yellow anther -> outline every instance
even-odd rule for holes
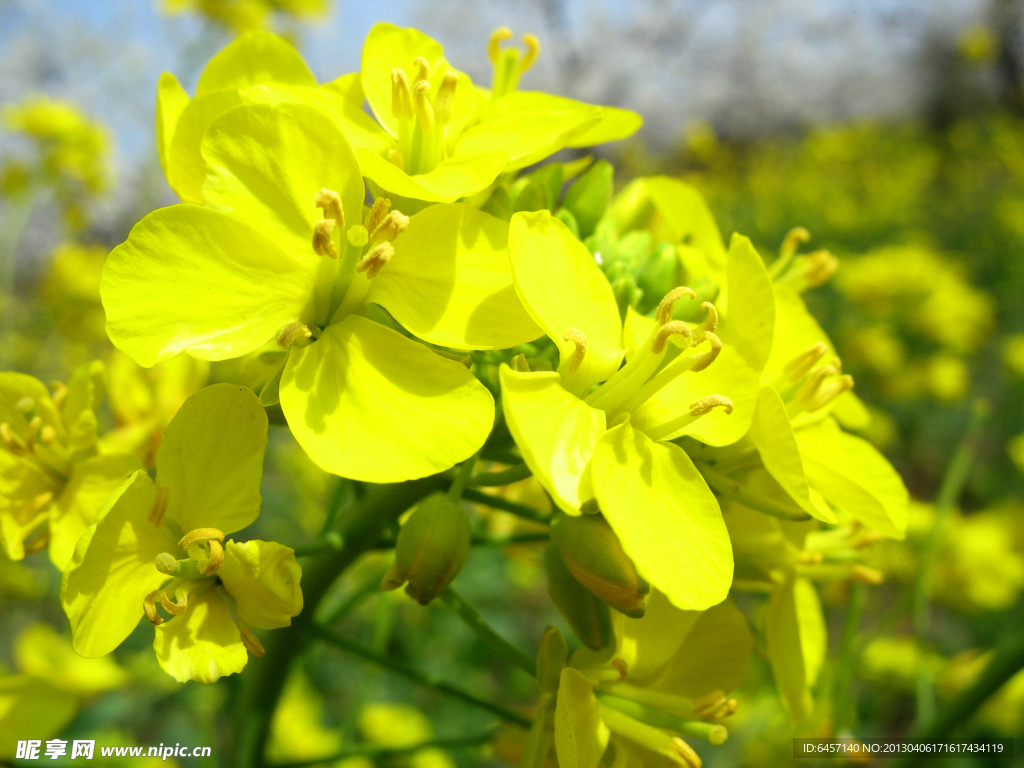
[[[335,225],[335,220],[329,218],[325,218],[315,223],[312,241],[312,245],[315,252],[320,255],[326,255],[333,259],[338,259],[338,253],[333,238],[333,232]]]
[[[52,402],[57,409],[61,409],[64,402],[67,396],[68,390],[67,386],[63,383],[58,381],[54,381],[50,383],[53,391]]]
[[[507,27],[499,27],[493,31],[489,37],[487,47],[488,58],[493,65],[497,65],[501,52],[501,43],[512,38],[513,34],[512,30]]]
[[[391,242],[408,227],[410,219],[398,210],[389,212],[372,232],[370,238],[370,242],[374,244],[386,241]]]
[[[455,93],[459,78],[458,73],[449,70],[445,75],[434,100],[434,109],[436,118],[439,125],[444,126],[448,124],[451,120],[453,109]]]
[[[689,412],[691,416],[700,416],[704,415],[712,410],[716,407],[721,407],[725,410],[726,414],[732,414],[734,407],[733,402],[727,397],[720,395],[712,394],[699,399],[690,405]]]
[[[188,597],[188,593],[183,590],[180,593],[175,595],[176,599],[181,601],[179,602],[169,600],[164,592],[160,592],[160,603],[165,610],[173,616],[178,616],[184,613],[187,608]]]
[[[224,561],[224,550],[222,544],[216,539],[211,539],[206,542],[209,548],[209,556],[206,565],[199,570],[202,575],[211,575],[216,572],[220,568]]]
[[[782,243],[780,249],[780,259],[789,259],[798,251],[801,244],[806,243],[812,238],[808,230],[802,227],[795,227],[788,232]]]
[[[423,80],[416,83],[413,89],[413,108],[421,128],[424,133],[428,133],[435,129],[435,119],[434,112],[429,99],[430,84],[427,80]]]
[[[522,38],[527,49],[521,60],[521,71],[524,72],[530,69],[539,56],[540,50],[540,43],[538,38],[534,34],[527,33]]]
[[[807,350],[791,360],[784,367],[783,371],[792,382],[800,381],[828,351],[827,345],[823,342],[817,342]]]
[[[853,377],[849,375],[839,375],[837,377],[824,381],[806,405],[806,411],[813,412],[819,410],[845,392],[853,389],[854,385]]]
[[[300,339],[309,339],[312,335],[312,331],[304,324],[297,322],[293,322],[283,328],[278,335],[278,342],[280,346],[287,348]]]
[[[807,379],[796,392],[793,399],[798,403],[806,407],[815,396],[819,389],[827,378],[838,375],[840,370],[832,366],[822,366],[812,371]]]
[[[701,759],[689,744],[679,737],[673,737],[670,742],[672,751],[675,755],[676,761],[686,768],[701,768],[702,764]]]
[[[390,163],[401,170],[405,170],[405,164],[404,157],[401,152],[401,151],[396,148],[392,148],[388,150],[388,159]]]
[[[35,401],[30,397],[24,397],[17,401],[16,406],[17,410],[24,415],[29,414],[35,407]]]
[[[663,325],[671,321],[672,317],[673,307],[676,301],[684,295],[688,295],[692,301],[696,298],[695,292],[691,289],[684,286],[680,286],[669,292],[660,302],[656,312],[656,318],[659,324]]]
[[[32,539],[24,543],[23,547],[26,555],[33,554],[47,548],[51,539],[49,528],[44,528]]]
[[[197,528],[189,532],[179,541],[178,545],[186,550],[194,543],[203,543],[213,541],[222,542],[226,535],[220,530],[213,528]]]
[[[154,563],[156,568],[159,572],[172,577],[177,576],[179,569],[178,561],[171,553],[163,552],[156,555]]]
[[[839,260],[827,250],[819,250],[807,255],[803,278],[808,287],[817,287],[828,281],[839,268]]]
[[[873,586],[881,585],[884,581],[884,574],[879,570],[859,564],[855,564],[851,566],[850,578],[854,581],[867,584]]]
[[[578,370],[586,355],[588,347],[588,342],[584,332],[574,328],[569,328],[563,335],[563,340],[571,342],[575,345],[575,349],[569,362],[569,372],[574,373]]]
[[[149,522],[158,527],[162,524],[162,520],[166,512],[169,496],[169,488],[161,485],[157,490],[156,500],[148,517]]]
[[[719,316],[716,307],[710,302],[703,302],[701,306],[702,310],[708,312],[708,318],[695,329],[694,336],[694,344],[698,343],[703,340],[705,333],[716,331],[719,321]]]
[[[697,719],[708,719],[715,716],[713,713],[718,711],[726,701],[726,695],[720,690],[715,690],[694,700],[692,707],[692,716]]]
[[[155,590],[147,595],[144,599],[144,610],[146,617],[153,626],[158,626],[165,622],[159,615],[156,608],[156,598],[161,590]]]
[[[241,639],[247,650],[257,657],[261,657],[266,653],[264,648],[249,626],[243,622],[238,622],[237,625],[240,632]]]
[[[368,279],[373,279],[390,260],[394,254],[394,249],[390,242],[385,241],[375,246],[363,256],[356,265],[356,272],[365,272]]]
[[[392,88],[392,112],[395,117],[401,119],[410,119],[413,115],[412,100],[409,85],[405,74],[403,70],[397,68],[392,70],[391,74]]]
[[[44,425],[40,431],[39,442],[45,445],[50,445],[56,438],[56,430],[50,425]]]
[[[15,455],[22,455],[26,452],[26,447],[22,439],[14,433],[7,421],[0,423],[0,439],[11,453]]]
[[[390,199],[381,197],[374,200],[370,210],[364,222],[364,226],[368,232],[373,232],[388,213],[391,205]]]
[[[345,219],[340,195],[336,192],[326,188],[322,188],[317,194],[315,198],[315,203],[316,207],[323,209],[323,215],[325,219],[334,219],[340,227],[345,228]]]
[[[716,334],[709,332],[704,332],[702,340],[710,342],[710,348],[706,351],[694,356],[702,359],[694,362],[690,370],[692,372],[698,372],[703,370],[713,363],[722,350],[723,345],[720,339]]]
[[[422,82],[429,80],[430,69],[431,69],[429,62],[423,57],[416,57],[414,60],[414,64],[417,68],[417,75],[414,81],[413,86],[414,89]]]
[[[657,355],[663,352],[668,341],[673,335],[679,335],[685,338],[687,342],[688,347],[692,339],[692,332],[689,326],[683,321],[669,321],[657,330],[652,346],[652,352]]]

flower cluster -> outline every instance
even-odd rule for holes
[[[727,247],[700,196],[680,180],[639,178],[614,196],[612,166],[602,161],[543,162],[556,152],[627,138],[642,125],[636,113],[519,89],[519,80],[541,53],[535,36],[509,47],[510,30],[496,29],[486,46],[495,74],[486,89],[449,63],[440,44],[418,31],[378,23],[366,38],[359,71],[320,85],[293,46],[268,32],[247,32],[208,62],[191,97],[170,73],[159,80],[156,147],[168,182],[183,202],[147,214],[105,261],[100,288],[109,339],[145,368],[186,354],[205,362],[257,357],[265,368],[253,390],[227,382],[204,388],[187,400],[165,429],[151,478],[128,457],[96,455],[95,378],[87,368],[55,399],[36,381],[10,373],[0,383],[3,447],[2,533],[9,558],[45,543],[64,572],[60,595],[80,655],[102,657],[123,642],[144,616],[155,628],[154,650],[161,667],[179,681],[212,682],[265,652],[254,631],[286,627],[303,608],[294,550],[275,542],[226,540],[256,520],[269,410],[322,470],[362,483],[388,484],[433,477],[395,540],[396,558],[382,587],[401,586],[422,603],[445,598],[472,545],[472,522],[460,500],[479,457],[509,465],[506,482],[530,478],[556,506],[544,559],[550,595],[583,645],[572,654],[557,629],[545,634],[534,671],[542,693],[523,764],[541,766],[553,745],[561,768],[701,762],[683,735],[721,744],[727,732],[716,720],[730,715],[754,645],[747,618],[729,596],[742,590],[767,594],[763,636],[779,688],[795,720],[806,718],[826,641],[815,581],[876,581],[859,552],[880,537],[902,538],[907,524],[907,491],[878,451],[853,433],[868,417],[831,343],[806,308],[799,292],[828,278],[836,264],[828,254],[796,255],[797,236],[769,268],[747,238],[734,234]]]

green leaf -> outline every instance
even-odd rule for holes
[[[318,341],[292,351],[280,385],[281,405],[298,442],[321,468],[334,474],[370,482],[394,482],[426,476],[444,470],[472,455],[484,443],[493,423],[493,400],[489,393],[463,364],[434,354],[428,348],[392,330],[360,316],[352,315],[326,329]]]
[[[143,604],[147,595],[169,579],[155,568],[155,559],[159,553],[168,552],[178,557],[184,554],[177,546],[178,537],[164,526],[155,526],[148,518],[156,500],[156,488],[144,471],[137,471],[114,493],[78,542],[74,554],[61,582],[61,602],[71,624],[74,650],[88,658],[103,656],[115,649],[134,629],[144,614]]]
[[[430,202],[450,203],[477,193],[489,186],[502,170],[506,162],[506,154],[500,151],[477,153],[467,153],[448,158],[427,174],[410,175],[387,160],[364,148],[357,148],[357,154],[363,175],[377,183],[386,192],[403,197]]]
[[[827,633],[818,597],[813,585],[805,579],[793,579],[777,589],[770,600],[766,616],[765,636],[769,658],[778,689],[791,715],[797,724],[803,723],[810,715],[813,705],[811,690],[815,683],[827,651]]]
[[[219,90],[238,90],[253,85],[272,83],[312,87],[317,85],[316,79],[295,47],[285,39],[267,31],[250,31],[241,35],[212,58],[199,77],[196,92],[197,97]]]
[[[515,292],[508,255],[508,224],[464,204],[433,205],[411,217],[408,228],[393,243],[395,253],[385,269],[372,281],[366,301],[382,305],[411,333],[431,343],[458,349],[505,349],[536,339],[543,333],[526,312]]]
[[[892,466],[876,449],[863,439],[842,431],[833,419],[829,418],[799,429],[795,433],[808,480],[813,488],[818,491],[833,505],[874,530],[892,538],[901,539],[905,536],[909,513],[909,494],[901,478]]]
[[[247,527],[258,516],[261,498],[259,493],[268,425],[266,413],[251,390],[233,384],[221,383],[205,387],[185,401],[166,429],[156,456],[157,485],[168,488],[168,503],[165,520],[177,522],[183,535],[196,528],[215,527],[226,534]]]
[[[156,210],[134,226],[127,240],[108,255],[101,282],[101,295],[107,318],[107,333],[113,343],[142,366],[151,366],[185,351],[200,359],[215,360],[239,357],[263,346],[291,322],[312,322],[314,284],[319,256],[300,260],[248,224],[229,215],[198,206],[178,205]]]
[[[622,356],[620,345],[621,327],[617,306],[609,284],[587,248],[575,238],[565,225],[546,211],[534,213],[519,213],[512,217],[509,234],[509,249],[516,292],[532,318],[558,346],[561,360],[559,369],[566,387],[574,393],[581,393],[594,383],[605,380],[617,370]],[[575,344],[563,338],[569,329],[581,331],[587,339],[586,353],[576,372],[570,372],[570,365],[576,350]]]
[[[685,452],[673,443],[654,443],[626,421],[606,431],[596,444],[590,464],[594,487],[600,508],[641,575],[668,597],[675,606],[684,610],[703,610],[724,600],[732,582],[733,560],[729,536],[716,499]]]

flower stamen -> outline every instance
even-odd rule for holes
[[[677,335],[684,337],[687,341],[687,348],[692,344],[693,333],[688,324],[682,321],[672,321],[666,323],[657,330],[652,345],[651,351],[656,355],[660,355],[665,349],[665,347],[671,337]]]
[[[223,542],[225,535],[222,531],[214,528],[197,528],[189,532],[180,540],[178,544],[181,548],[186,550],[194,543],[205,543],[211,541]]]
[[[309,327],[302,323],[296,321],[284,327],[278,335],[278,344],[286,349],[297,341],[311,338],[313,334]]]
[[[317,194],[315,198],[315,205],[323,210],[323,215],[325,219],[331,219],[337,222],[337,224],[343,228],[345,227],[345,219],[340,195],[336,192],[326,188],[322,188]]]
[[[689,411],[653,429],[647,430],[647,436],[656,441],[664,439],[693,423],[717,407],[722,407],[727,415],[733,413],[734,405],[730,399],[721,395],[713,394],[701,398],[690,404]]]
[[[154,626],[158,626],[165,622],[158,613],[156,607],[156,596],[162,591],[158,589],[151,592],[144,598],[144,610],[147,620]]]
[[[333,238],[333,231],[335,227],[335,219],[326,218],[315,223],[312,242],[313,249],[319,255],[326,255],[333,259],[338,259],[338,253]]]
[[[672,319],[673,308],[676,301],[684,295],[688,295],[691,300],[696,300],[696,293],[690,288],[683,286],[679,286],[668,293],[661,301],[656,311],[656,319],[660,325],[664,325]]]
[[[362,257],[355,266],[357,272],[365,272],[368,279],[374,279],[394,255],[394,249],[390,242],[382,242],[375,246]]]
[[[364,222],[364,226],[368,232],[374,232],[379,225],[388,214],[391,206],[390,198],[378,197],[374,201],[368,214]]]
[[[575,349],[569,363],[569,371],[571,374],[576,373],[583,361],[587,353],[588,345],[586,336],[580,330],[573,328],[569,328],[563,335],[564,340],[575,344]]]

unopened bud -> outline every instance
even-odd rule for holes
[[[547,576],[548,593],[552,601],[559,610],[581,642],[592,650],[599,650],[614,640],[609,605],[598,598],[577,581],[563,560],[558,547],[552,542],[545,549],[544,559]]]
[[[556,627],[548,626],[543,634],[538,652],[536,664],[536,676],[542,691],[552,694],[557,693],[561,671],[566,666],[568,659],[568,650],[566,642],[562,634]]]
[[[445,590],[459,573],[467,558],[471,543],[471,525],[467,512],[443,493],[436,493],[421,501],[399,532],[395,550],[395,558],[381,584],[381,591],[393,590],[407,582],[406,593],[422,605],[426,605]]]
[[[559,515],[551,526],[551,540],[558,548],[565,565],[580,584],[617,610],[633,618],[643,617],[645,610],[645,600],[650,590],[649,584],[639,575],[634,564],[625,553],[615,533],[600,514],[575,516]]]

